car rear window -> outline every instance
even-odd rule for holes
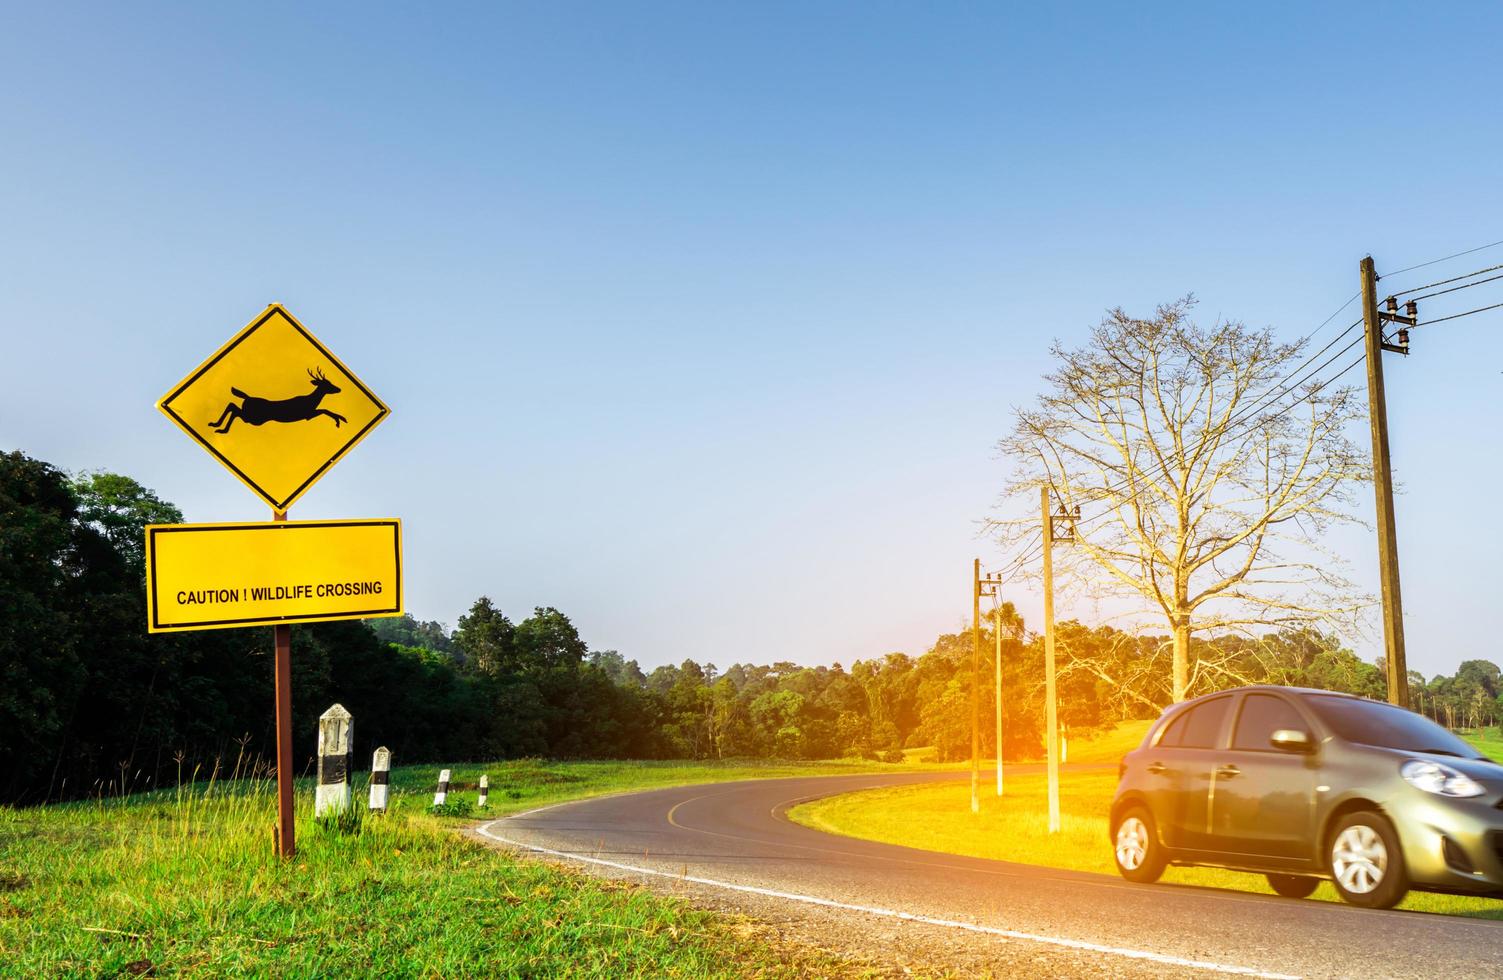
[[[1402,708],[1386,703],[1333,695],[1306,695],[1305,699],[1336,735],[1347,741],[1368,745],[1414,752],[1448,755],[1471,759],[1485,758],[1468,744],[1428,718]]]
[[[1305,731],[1308,727],[1297,711],[1282,698],[1270,694],[1250,693],[1244,698],[1232,743],[1233,749],[1272,751],[1271,736],[1276,730],[1287,729]]]

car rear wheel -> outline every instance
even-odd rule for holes
[[[1268,874],[1266,877],[1270,886],[1279,895],[1292,898],[1304,898],[1310,895],[1319,885],[1319,878],[1297,875],[1275,874]]]
[[[1167,856],[1158,839],[1153,819],[1149,811],[1141,806],[1133,806],[1122,814],[1113,832],[1114,856],[1119,872],[1129,881],[1149,883],[1159,880],[1167,863]]]
[[[1336,824],[1329,838],[1328,861],[1334,885],[1343,899],[1352,904],[1369,908],[1390,908],[1402,901],[1408,889],[1407,874],[1398,838],[1390,822],[1379,813],[1363,811],[1346,815]]]

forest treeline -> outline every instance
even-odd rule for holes
[[[335,701],[353,712],[360,758],[384,743],[401,763],[529,756],[662,759],[900,757],[902,749],[931,745],[941,761],[969,756],[973,636],[969,630],[940,635],[922,656],[892,653],[843,665],[735,664],[722,668],[694,659],[648,671],[612,650],[591,650],[564,612],[544,606],[514,620],[481,596],[454,627],[402,618],[293,627],[294,728],[301,767],[312,767],[316,716]],[[105,473],[70,474],[16,451],[0,457],[0,801],[23,803],[170,784],[242,757],[271,757],[273,742],[271,642],[267,628],[150,635],[145,632],[143,527],[182,520],[179,510],[127,476]],[[1058,627],[1060,719],[1075,732],[1156,713],[1169,701],[1161,667],[1173,640],[1066,622]],[[1248,682],[1272,682],[1383,696],[1385,678],[1330,636],[1299,632],[1194,641],[1194,694]],[[1043,650],[1009,605],[983,631],[982,718],[991,719],[993,629],[1001,631],[1006,757],[1037,757],[1042,747]],[[1420,709],[1452,725],[1493,723],[1500,714],[1498,666],[1470,659],[1451,677],[1413,678]],[[982,725],[983,753],[994,752],[991,724]]]

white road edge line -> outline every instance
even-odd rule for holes
[[[476,830],[479,834],[505,845],[558,858],[606,867],[630,873],[665,878],[817,906],[857,912],[1013,939],[1221,973],[1279,980],[1302,980],[1298,975],[1273,973],[1251,968],[1198,960],[1059,937],[1048,936],[877,907],[864,906],[840,901],[646,868],[549,848],[510,839],[493,833],[491,828],[502,820],[525,816],[538,811],[534,810],[489,822]]]

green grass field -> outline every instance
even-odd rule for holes
[[[1498,728],[1486,728],[1479,730],[1462,729],[1456,732],[1486,755],[1498,761],[1503,762],[1503,732]]]
[[[785,946],[748,921],[711,915],[640,889],[511,858],[454,832],[471,821],[429,815],[437,766],[393,771],[393,807],[384,817],[368,818],[354,835],[316,825],[311,815],[311,786],[299,786],[298,857],[287,863],[272,856],[273,786],[265,779],[193,784],[182,790],[27,809],[0,808],[0,974],[22,976],[186,975],[191,976],[467,975],[758,976],[846,975],[851,968],[820,953]],[[473,803],[479,774],[490,774],[492,806],[474,816],[497,815],[587,795],[706,781],[897,768],[878,764],[777,764],[547,763],[525,760],[484,766],[456,766],[452,797]]]
[[[817,800],[794,808],[789,815],[795,821],[826,832],[951,853],[1104,874],[1117,875],[1108,839],[1107,817],[1117,781],[1115,772],[1064,772],[1061,779],[1061,832],[1047,833],[1046,781],[1040,774],[1008,777],[1003,798],[983,792],[980,814],[971,814],[969,788],[966,784],[921,785],[863,791]],[[1399,908],[1503,920],[1503,901],[1488,899],[1412,893]],[[1262,876],[1215,869],[1169,868],[1162,879],[1168,883],[1272,893]],[[1099,739],[1071,747],[1070,762],[1114,762],[1139,743],[1149,723],[1129,724]],[[1503,761],[1503,744],[1471,738],[1484,752]],[[1312,897],[1328,901],[1340,901],[1332,885],[1323,882]]]

